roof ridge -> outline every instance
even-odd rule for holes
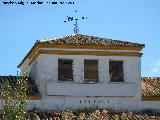
[[[65,38],[63,37],[74,36],[78,34],[68,34],[70,35],[65,35],[53,37],[44,39],[40,39],[37,41],[43,42],[53,40],[55,40],[59,38]]]
[[[50,38],[44,39],[39,39],[38,41],[43,42],[44,41],[55,40],[61,38],[72,36],[82,36],[93,37],[103,39],[110,40],[114,40],[110,38],[100,37],[98,37],[93,35],[83,34],[70,34],[68,35],[64,35]],[[116,41],[120,41],[122,40],[118,40]],[[42,40],[43,41],[41,41],[41,40]],[[126,42],[127,42],[127,41],[126,40]]]

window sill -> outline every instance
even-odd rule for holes
[[[60,82],[65,82],[70,81],[68,82],[73,81],[75,80],[57,80]]]
[[[98,84],[100,82],[83,82],[80,84]]]
[[[84,83],[89,84],[99,83],[99,81],[95,80],[84,80],[83,83],[86,84]]]
[[[122,82],[109,82],[109,84],[131,84],[129,83],[124,81]]]
[[[76,81],[72,80],[68,81],[70,80],[66,81],[59,80],[56,82],[53,83],[70,83],[83,84],[98,84],[100,82],[98,81],[94,82],[96,81]]]

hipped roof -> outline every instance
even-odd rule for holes
[[[97,37],[88,35],[76,34],[71,34],[73,35],[69,35],[61,37],[48,39],[42,40],[37,40],[31,49],[23,59],[19,65],[17,66],[20,67],[27,58],[35,48],[39,45],[54,46],[54,47],[58,46],[60,48],[61,46],[65,46],[67,49],[67,45],[70,48],[75,48],[77,45],[78,49],[80,46],[83,46],[83,50],[86,46],[86,49],[89,45],[91,47],[89,48],[95,47],[102,48],[100,49],[106,48],[111,49],[109,48],[116,49],[126,48],[130,50],[130,49],[142,50],[145,46],[145,44],[142,44],[130,42],[127,41],[117,40],[110,39]]]

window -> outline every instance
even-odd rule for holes
[[[109,68],[110,80],[113,82],[123,82],[124,81],[123,72],[123,61],[109,61]]]
[[[98,82],[99,78],[98,77],[98,60],[84,60],[84,81],[87,82],[92,82],[90,81]]]
[[[73,79],[73,69],[72,68],[73,60],[65,59],[58,59],[58,80],[61,81],[72,81]]]

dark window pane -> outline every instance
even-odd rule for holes
[[[99,80],[98,73],[98,60],[84,60],[84,80],[87,82],[93,81],[97,82]]]
[[[124,81],[123,72],[123,61],[109,61],[109,71],[110,77],[112,82],[123,82]]]
[[[73,80],[73,71],[72,67],[73,61],[72,60],[64,59],[58,59],[58,80],[61,81],[69,81]]]

